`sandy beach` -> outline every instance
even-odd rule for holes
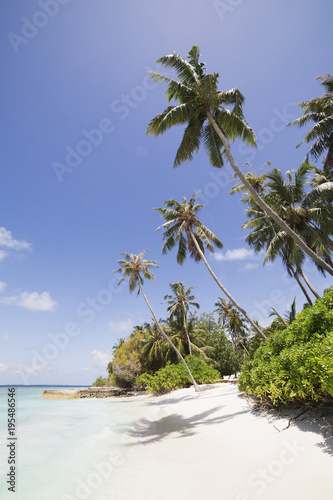
[[[283,430],[294,413],[278,417],[253,410],[248,402],[238,390],[236,384],[217,384],[205,392],[195,393],[192,388],[179,390],[164,396],[151,398],[146,417],[140,420],[124,437],[125,452],[123,464],[117,472],[117,478],[111,497],[117,500],[167,500],[195,500],[211,498],[222,500],[299,500],[332,500],[333,441],[332,432],[328,422],[304,415],[298,420],[292,421],[288,429]]]

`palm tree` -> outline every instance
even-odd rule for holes
[[[206,345],[202,338],[203,332],[196,327],[194,317],[192,316],[187,323],[187,333],[185,332],[183,320],[182,316],[177,315],[167,320],[171,331],[170,338],[174,344],[182,354],[184,356],[189,355],[191,347],[191,353],[195,356],[201,357],[208,363],[213,361],[208,357],[206,353],[214,349],[210,346]],[[169,346],[165,346],[167,350],[166,355],[171,362],[174,362],[174,353]]]
[[[270,327],[271,330],[273,331],[277,329],[284,329],[296,319],[296,297],[295,297],[291,305],[290,310],[286,311],[286,312],[283,318],[273,307],[270,314],[271,317],[275,315],[275,318],[272,323]]]
[[[227,328],[229,332],[232,342],[237,351],[240,344],[248,355],[249,353],[244,343],[248,338],[245,322],[239,313],[233,306],[231,302],[227,302],[225,299],[219,298],[215,305],[218,308],[214,311],[219,313],[219,322],[222,323],[222,326]]]
[[[145,329],[143,333],[144,337],[142,341],[141,354],[143,358],[143,362],[151,368],[154,372],[165,365],[168,360],[166,354],[166,346],[167,344],[163,336],[162,338],[156,323],[154,322],[152,325],[148,324],[145,325]],[[160,321],[159,322],[161,327],[167,335],[169,329],[166,325],[162,325]]]
[[[329,237],[333,232],[333,218],[330,213],[322,209],[321,203],[324,199],[324,189],[314,189],[307,193],[306,186],[309,182],[308,177],[312,170],[312,166],[305,162],[297,170],[291,169],[285,174],[286,180],[278,169],[274,169],[270,172],[266,174],[267,181],[266,185],[269,191],[268,202],[277,209],[279,209],[281,217],[285,219],[295,231],[299,233],[312,249],[332,266],[331,255],[331,250],[333,250],[333,242]],[[333,182],[326,190],[333,193]],[[324,272],[323,266],[316,264],[318,269]],[[285,235],[287,239],[291,240],[288,235]],[[279,230],[278,235],[283,233]]]
[[[317,76],[316,80],[321,80],[321,85],[325,88],[325,93],[321,96],[310,100],[297,103],[302,108],[303,116],[289,123],[288,126],[292,125],[296,125],[300,128],[314,121],[315,125],[307,132],[304,139],[296,146],[298,147],[304,142],[309,143],[314,142],[307,152],[307,157],[311,156],[317,159],[325,152],[327,152],[323,167],[324,173],[333,169],[333,76],[329,74]]]
[[[218,307],[213,311],[218,313],[218,323],[222,324],[223,328],[227,323],[229,315],[230,310],[232,307],[232,303],[227,301],[226,299],[223,299],[219,297],[217,301],[214,305]]]
[[[161,135],[172,126],[187,124],[182,140],[175,157],[174,168],[186,161],[192,160],[193,154],[198,151],[201,142],[203,142],[212,165],[221,168],[224,163],[223,157],[226,156],[235,172],[259,205],[305,252],[328,272],[333,276],[333,268],[312,250],[260,196],[248,181],[237,165],[232,155],[228,141],[232,141],[236,138],[240,138],[248,144],[256,145],[254,132],[245,121],[242,108],[245,100],[240,91],[236,88],[226,91],[217,91],[218,73],[207,74],[205,70],[205,64],[199,62],[199,48],[194,45],[188,54],[188,61],[175,53],[160,58],[157,62],[165,67],[174,69],[178,77],[179,81],[156,72],[149,72],[155,81],[167,83],[166,97],[168,102],[174,99],[178,104],[174,106],[170,105],[148,123],[147,134]],[[225,107],[229,105],[233,106],[231,111]]]
[[[194,301],[195,296],[191,294],[192,289],[197,287],[193,286],[185,290],[185,286],[183,282],[176,282],[169,285],[174,294],[175,295],[165,295],[164,298],[169,304],[169,306],[167,310],[170,316],[173,317],[178,314],[182,315],[184,330],[187,337],[189,349],[189,354],[192,355],[191,344],[187,327],[187,312],[191,306],[199,309],[200,305]]]
[[[309,174],[314,171],[312,166],[305,162],[295,171],[291,168],[286,174],[286,181],[277,168],[261,176],[257,184],[260,188],[261,196],[276,210],[280,212],[280,216],[286,219],[295,232],[299,233],[307,243],[331,265],[330,249],[333,243],[329,237],[333,230],[333,219],[330,198],[333,192],[333,183],[317,179],[312,190],[307,192],[306,187],[309,183]],[[243,186],[238,185],[232,189],[232,193],[243,191],[242,202],[249,204],[246,213],[250,220],[244,224],[242,228],[253,229],[245,240],[258,252],[266,247],[265,263],[269,260],[273,260],[280,255],[289,275],[293,275],[311,305],[311,300],[300,280],[300,275],[317,298],[320,297],[309,281],[302,268],[305,257],[304,252],[295,244],[294,240],[277,226],[257,204],[253,198]],[[319,270],[323,271],[321,267],[317,266]]]
[[[223,292],[259,334],[264,340],[268,340],[259,327],[253,321],[222,284],[213,271],[204,255],[205,249],[214,252],[213,244],[218,248],[222,248],[222,244],[218,238],[206,227],[199,220],[197,215],[204,205],[195,204],[196,194],[187,202],[183,197],[182,204],[172,199],[164,202],[165,207],[156,208],[162,215],[166,222],[155,230],[164,228],[165,232],[163,236],[164,244],[161,250],[163,254],[172,249],[178,242],[177,262],[182,265],[188,252],[193,259],[197,262],[203,260],[207,268],[215,281]]]
[[[120,268],[113,272],[116,273],[123,273],[123,278],[119,281],[118,285],[128,278],[129,282],[129,288],[130,294],[139,287],[138,294],[141,292],[151,313],[152,314],[157,327],[160,333],[171,346],[173,348],[184,365],[188,373],[196,391],[200,390],[196,382],[183,357],[162,329],[152,308],[147,298],[143,288],[143,281],[142,274],[145,279],[155,279],[154,275],[149,269],[158,267],[157,263],[148,259],[144,259],[144,255],[147,250],[142,250],[139,255],[131,254],[126,252],[122,253],[124,259],[117,260]]]

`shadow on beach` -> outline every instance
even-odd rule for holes
[[[129,436],[140,440],[141,444],[146,444],[155,442],[159,442],[169,437],[171,434],[176,433],[175,438],[189,437],[199,432],[199,427],[214,424],[220,424],[235,417],[236,416],[247,412],[247,410],[236,412],[229,414],[220,416],[212,417],[213,413],[218,411],[224,407],[220,406],[195,415],[189,418],[185,418],[178,414],[172,414],[153,421],[141,420],[134,429],[129,430]],[[127,445],[131,446],[132,442]],[[176,402],[180,402],[178,398]]]
[[[287,407],[279,409],[266,409],[261,407],[249,399],[246,399],[250,410],[253,415],[266,417],[278,432],[288,433],[288,429],[293,426],[297,427],[301,431],[305,433],[309,432],[318,434],[323,438],[322,442],[315,445],[323,451],[333,457],[333,408],[329,407],[324,409],[314,409],[302,407]],[[285,419],[284,424],[281,423],[281,419]]]

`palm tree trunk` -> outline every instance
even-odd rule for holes
[[[313,305],[313,303],[309,295],[308,294],[306,289],[299,279],[296,272],[294,268],[291,264],[289,264],[290,270],[291,270],[294,277],[301,289],[305,296],[307,300],[310,305]]]
[[[325,173],[330,172],[333,168],[333,135],[329,145],[328,151],[324,164],[323,169]]]
[[[201,390],[199,386],[197,384],[183,357],[182,356],[179,351],[172,342],[169,338],[163,331],[151,306],[146,296],[140,279],[139,278],[139,283],[140,289],[147,304],[153,316],[156,325],[160,333],[167,341],[175,351],[186,369],[194,387],[195,391],[198,392]]]
[[[241,171],[237,166],[231,153],[231,151],[227,140],[211,113],[207,111],[207,117],[210,123],[221,140],[223,144],[229,161],[232,167],[244,185],[251,194],[260,207],[295,241],[297,245],[305,251],[313,260],[330,274],[333,276],[333,268],[330,266],[319,256],[311,249],[306,244],[291,228],[288,224],[284,221],[279,216],[261,197],[247,180]]]
[[[246,312],[229,293],[219,280],[209,265],[208,262],[197,241],[191,228],[190,230],[190,234],[193,241],[197,250],[213,278],[223,292],[225,294],[238,310],[247,320],[258,334],[262,337],[264,341],[267,341],[267,337],[265,335],[261,330],[249,316]]]
[[[311,283],[302,269],[301,268],[301,273],[304,280],[311,291],[315,296],[316,298],[320,298],[320,296],[317,291],[316,291]]]
[[[183,311],[183,316],[184,328],[187,338],[189,349],[189,354],[192,355],[191,344],[188,332],[187,330],[186,319],[185,311]]]

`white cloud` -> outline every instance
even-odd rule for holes
[[[0,362],[0,372],[5,371],[9,368],[8,367],[6,364]]]
[[[8,253],[2,250],[0,250],[0,261],[4,260],[8,255]]]
[[[50,296],[49,292],[43,292],[39,294],[38,292],[22,292],[18,295],[9,297],[5,297],[0,299],[0,304],[7,305],[12,305],[22,307],[29,310],[34,311],[50,311],[54,310],[57,306],[57,302],[53,300]]]
[[[0,293],[4,291],[7,286],[8,285],[4,282],[0,281]]]
[[[258,258],[259,254],[255,254],[255,252],[251,249],[242,248],[238,248],[238,249],[227,250],[225,254],[221,252],[215,252],[211,257],[217,261],[230,261],[239,260],[254,259]]]
[[[91,352],[92,357],[94,361],[94,365],[99,369],[104,370],[106,370],[108,364],[111,360],[112,356],[110,353],[95,350]]]
[[[240,267],[240,268],[241,271],[246,270],[244,271],[256,269],[257,268],[259,264],[257,263],[247,262],[249,263],[246,263]]]
[[[107,324],[112,332],[120,333],[129,332],[131,331],[134,325],[134,324],[131,319],[127,318],[129,319],[117,321],[111,321]]]
[[[2,336],[1,340],[4,342],[6,342],[8,339],[8,334],[6,333],[5,332]]]
[[[29,250],[27,249],[31,249],[31,244],[23,240],[15,240],[12,236],[12,235],[11,231],[7,230],[3,227],[0,227],[0,246],[11,248],[17,250],[24,249]]]

